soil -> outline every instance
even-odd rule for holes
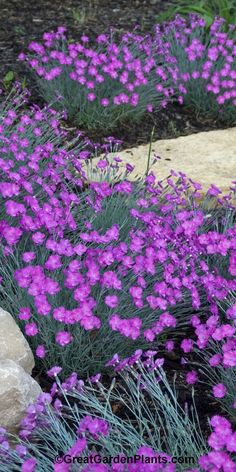
[[[4,74],[10,69],[17,73],[22,71],[20,63],[16,63],[18,54],[27,47],[28,43],[33,40],[39,40],[44,32],[50,31],[59,26],[66,26],[70,35],[73,39],[77,39],[83,34],[88,34],[91,38],[95,38],[99,34],[113,27],[116,31],[121,33],[132,30],[136,25],[140,25],[141,30],[145,32],[150,30],[155,22],[155,18],[159,12],[171,5],[171,1],[165,0],[115,0],[64,0],[40,0],[33,2],[30,0],[1,0],[0,5],[1,20],[0,41],[0,50],[1,56],[0,75]]]
[[[130,125],[126,124],[111,133],[113,134],[111,135],[123,142],[122,147],[123,149],[135,147],[144,144],[149,144],[153,128],[154,130],[152,141],[154,142],[160,139],[170,139],[197,133],[204,131],[208,131],[227,128],[227,126],[212,119],[208,119],[198,118],[185,108],[174,104],[169,104],[167,108],[159,110],[150,114],[146,114],[144,118],[141,122]],[[93,141],[99,141],[107,135],[90,134],[89,137]]]

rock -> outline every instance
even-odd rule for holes
[[[175,139],[159,140],[152,143],[152,147],[151,158],[155,155],[161,156],[151,168],[159,181],[169,176],[171,170],[184,172],[190,178],[202,185],[203,191],[207,190],[212,183],[216,184],[223,192],[228,192],[231,185],[232,180],[236,180],[236,127],[228,129],[198,133],[186,136],[182,136]],[[135,148],[125,150],[117,153],[122,160],[124,164],[129,163],[135,166],[134,171],[130,174],[129,179],[134,180],[136,176],[143,177],[146,171],[149,147],[149,145],[141,145]],[[94,159],[93,163],[97,162]]]
[[[32,352],[28,343],[11,315],[7,312],[0,308],[0,361],[6,359],[10,359],[14,361],[27,371],[30,375],[34,366],[34,358]]]
[[[42,392],[40,387],[36,381],[31,376],[25,372],[23,368],[12,360],[8,359],[0,361],[0,426],[11,432],[15,432],[19,426],[21,420],[24,416],[28,406],[33,403]]]

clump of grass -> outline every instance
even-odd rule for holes
[[[219,17],[224,18],[228,26],[231,24],[236,24],[236,4],[235,0],[199,0],[191,5],[190,6],[189,1],[185,0],[173,0],[173,6],[170,7],[156,17],[157,21],[160,23],[171,20],[178,14],[184,17],[188,17],[189,14],[196,14],[203,18],[205,22],[206,27],[208,30],[214,21],[215,17]]]
[[[138,122],[146,113],[162,107],[166,107],[167,103],[180,95],[178,84],[175,79],[175,72],[169,65],[167,69],[163,63],[160,75],[158,71],[160,58],[156,56],[150,36],[145,37],[132,33],[126,33],[118,43],[115,39],[113,32],[110,36],[103,34],[97,37],[95,45],[90,45],[88,36],[83,35],[79,43],[67,42],[64,28],[60,27],[56,32],[44,34],[42,43],[33,42],[29,44],[29,51],[27,55],[21,54],[20,59],[25,60],[33,72],[38,84],[40,93],[47,102],[54,103],[54,107],[59,110],[66,110],[69,119],[74,121],[78,126],[90,130],[102,130],[107,132],[127,122]]]
[[[234,54],[235,42],[235,25],[231,25],[226,33],[224,30],[226,24],[224,19],[216,17],[207,32],[205,28],[206,24],[205,20],[198,16],[189,14],[186,18],[178,15],[172,20],[165,23],[156,25],[156,29],[155,40],[158,54],[165,54],[166,61],[173,65],[175,62],[178,77],[181,82],[181,90],[183,93],[183,102],[184,106],[190,109],[198,116],[213,119],[226,124],[233,125],[235,122],[236,90],[235,86],[236,66],[236,62]]]
[[[199,420],[194,405],[189,412],[180,405],[175,388],[175,380],[170,384],[163,369],[159,366],[153,370],[143,365],[155,363],[147,352],[146,362],[136,362],[136,369],[127,366],[106,388],[101,382],[98,376],[85,385],[74,374],[65,382],[61,385],[59,381],[58,394],[44,394],[40,396],[36,405],[29,407],[28,413],[23,421],[19,435],[21,439],[15,449],[8,449],[2,456],[3,472],[9,464],[14,464],[14,472],[20,470],[21,464],[33,459],[38,470],[47,472],[52,469],[56,456],[72,457],[78,449],[82,458],[95,454],[100,455],[101,459],[105,457],[136,457],[137,466],[142,467],[140,455],[161,460],[161,464],[170,464],[174,455],[179,471],[186,470],[186,466],[192,466],[196,465],[200,456],[208,450],[205,440],[199,428]],[[149,470],[147,459],[145,467]],[[125,411],[120,415],[120,409]]]

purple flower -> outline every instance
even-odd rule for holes
[[[49,377],[53,377],[58,375],[62,370],[62,368],[57,366],[52,367],[49,371],[48,369],[47,374]]]
[[[22,254],[22,258],[24,262],[30,262],[35,259],[36,256],[35,252],[26,252]]]
[[[72,335],[68,332],[64,331],[59,331],[56,335],[55,337],[56,343],[63,347],[66,346],[71,343],[73,339]]]
[[[37,357],[43,359],[45,357],[46,353],[45,347],[42,345],[38,345],[35,352]]]
[[[184,352],[184,353],[188,353],[192,351],[193,347],[193,341],[190,339],[184,339],[181,343],[181,347]]]
[[[223,356],[220,354],[216,354],[212,356],[209,360],[209,364],[214,367],[218,365],[222,362]]]
[[[220,384],[218,384],[214,386],[213,387],[213,394],[215,398],[224,398],[227,392],[227,390],[224,384],[218,383]]]
[[[25,331],[26,335],[31,336],[36,336],[34,335],[38,334],[38,329],[36,323],[32,322],[33,323],[27,323],[25,326]]]
[[[187,373],[186,376],[186,382],[191,385],[192,385],[196,383],[198,379],[198,376],[196,371],[192,370],[192,371]]]
[[[118,305],[119,301],[118,297],[115,295],[107,295],[105,298],[105,304],[111,308],[115,308]]]
[[[30,319],[31,315],[30,309],[26,307],[26,308],[21,307],[18,316],[20,320],[26,320]]]
[[[22,472],[34,472],[36,468],[37,464],[37,463],[36,459],[32,458],[28,458],[30,459],[27,459],[23,462],[22,467]]]
[[[108,435],[109,429],[108,423],[104,420],[97,418],[93,418],[89,416],[85,416],[80,422],[80,424],[77,433],[80,433],[79,434],[88,430],[91,435],[96,439],[97,438],[101,435],[106,436]]]
[[[32,239],[35,244],[40,245],[44,242],[45,236],[44,234],[40,232],[37,232],[33,234]]]
[[[45,264],[45,268],[49,270],[54,270],[58,269],[62,267],[61,259],[60,256],[56,255],[50,255]]]

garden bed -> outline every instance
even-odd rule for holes
[[[35,355],[35,369],[28,368],[26,380],[32,381],[30,374],[41,385],[42,393],[29,407],[13,436],[0,427],[0,454],[3,472],[144,472],[236,472],[236,337],[236,201],[235,159],[236,131],[236,47],[233,27],[227,29],[223,20],[215,18],[209,31],[201,17],[176,18],[173,22],[153,28],[159,8],[166,9],[172,2],[144,1],[123,2],[88,1],[23,2],[20,11],[18,1],[2,1],[1,7],[4,18],[0,48],[2,52],[1,75],[13,70],[18,83],[12,80],[12,74],[4,75],[0,114],[0,297],[5,319],[12,315]],[[92,458],[97,454],[106,457],[137,457],[137,463],[122,467],[118,464],[83,466],[66,462],[66,458]],[[143,458],[165,459],[156,466],[143,464]],[[194,459],[193,463],[172,462],[173,457]],[[103,34],[112,26],[115,30],[114,37]],[[10,365],[14,371],[15,358],[10,358]],[[140,30],[130,33],[137,22]]]
[[[160,12],[171,6],[171,1],[151,1],[147,0],[127,2],[122,0],[115,2],[100,1],[94,0],[86,1],[67,0],[63,3],[59,0],[53,2],[42,0],[36,4],[29,1],[23,3],[20,9],[17,1],[12,0],[8,1],[3,0],[1,4],[1,12],[4,19],[0,35],[0,48],[1,56],[0,73],[3,77],[8,71],[13,71],[16,79],[22,81],[24,77],[31,91],[31,101],[40,105],[44,103],[38,92],[36,83],[27,70],[18,59],[19,53],[25,50],[31,40],[40,41],[43,31],[50,31],[61,25],[66,25],[71,39],[78,40],[82,33],[88,34],[90,38],[94,40],[96,36],[112,28],[119,34],[132,30],[132,26],[140,26],[142,33],[147,33],[152,29],[155,18]],[[154,112],[151,117],[147,114],[143,120],[137,124],[133,123],[119,126],[113,133],[115,137],[123,142],[122,147],[123,149],[149,143],[151,133],[154,126],[154,139],[170,139],[199,132],[226,128],[228,126],[218,120],[207,118],[203,116],[198,117],[193,113],[180,106],[169,104],[166,109]],[[107,135],[106,131],[89,133],[85,128],[85,133],[95,142],[99,142]],[[68,123],[68,128],[73,127],[72,123]]]

